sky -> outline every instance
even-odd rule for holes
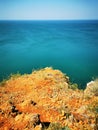
[[[98,19],[98,0],[0,0],[0,20],[61,20],[80,19]]]

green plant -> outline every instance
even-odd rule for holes
[[[70,84],[70,88],[74,90],[78,89],[78,84],[74,83],[72,84]]]
[[[6,83],[7,79],[3,79],[0,83],[0,86],[4,86]]]
[[[95,130],[98,130],[98,113],[95,117]]]
[[[21,75],[18,71],[16,74],[12,74],[14,73],[10,74],[9,78],[15,79],[16,78],[20,77]]]
[[[7,78],[2,80],[0,83],[0,86],[4,86],[6,84],[6,80],[7,81],[10,79],[14,79],[20,77],[22,75],[18,72],[15,74],[11,73],[8,77],[7,75]]]
[[[94,113],[96,114],[94,115],[98,114],[98,102],[96,101],[95,100],[92,104],[88,105],[88,110],[89,110]]]
[[[63,127],[58,123],[51,123],[47,129],[43,129],[46,130],[69,130],[71,129],[67,126]]]
[[[95,125],[94,130],[98,130],[98,102],[96,101],[95,100],[92,104],[88,105],[88,110],[94,113],[95,117]]]
[[[62,130],[61,127],[62,126],[58,123],[51,123],[48,128],[47,130]]]
[[[98,87],[96,87],[91,91],[93,92],[95,96],[98,96]]]
[[[63,130],[69,130],[71,129],[67,126],[66,126],[61,129]]]

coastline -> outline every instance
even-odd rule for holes
[[[22,130],[20,129],[28,130],[32,128],[35,130],[39,130],[43,129],[47,130],[54,129],[58,128],[58,130],[62,128],[63,129],[75,130],[84,129],[94,130],[98,128],[96,120],[97,120],[98,116],[98,80],[93,81],[87,84],[85,90],[80,90],[77,88],[77,84],[74,84],[70,83],[70,81],[69,77],[58,70],[55,70],[49,67],[46,67],[46,68],[35,71],[34,71],[30,74],[18,75],[20,74],[14,75],[12,75],[10,79],[6,80],[3,84],[1,82],[0,87],[0,96],[1,100],[0,105],[0,122],[2,122],[2,125],[0,125],[1,130],[2,129],[11,129],[9,128],[17,129]],[[96,88],[94,87],[92,86],[96,86]]]

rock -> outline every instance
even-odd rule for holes
[[[39,114],[36,114],[32,115],[32,116],[30,120],[30,122],[35,128],[35,126],[40,124],[41,123],[40,119],[40,115]]]
[[[84,94],[87,96],[91,96],[89,97],[93,96],[97,96],[98,92],[98,80],[94,80],[96,81],[92,81],[88,83],[87,82],[87,86],[85,90],[84,89]]]

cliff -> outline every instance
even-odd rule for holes
[[[54,70],[51,68],[46,68],[30,73],[32,74],[16,75],[12,75],[11,78],[7,80],[0,83],[0,130],[97,130],[98,128],[98,85],[97,81],[93,81],[92,83],[87,84],[87,86],[85,90],[80,90],[78,89],[76,84],[71,84],[69,78],[60,71],[58,70]]]

